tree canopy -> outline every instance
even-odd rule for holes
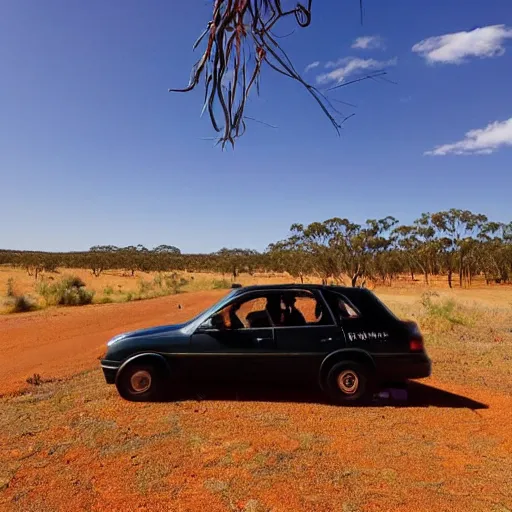
[[[23,267],[36,278],[43,271],[52,271],[59,267],[88,268],[96,277],[106,270],[120,269],[134,274],[138,271],[200,271],[217,272],[229,275],[235,280],[240,273],[269,272],[287,272],[302,283],[306,276],[315,276],[326,282],[343,283],[354,286],[364,286],[369,282],[390,283],[407,275],[416,280],[419,275],[427,285],[435,277],[445,279],[450,287],[454,285],[454,275],[458,286],[470,286],[476,276],[482,276],[487,283],[509,283],[512,275],[512,223],[491,222],[485,215],[457,209],[450,210],[423,214],[411,224],[401,224],[392,216],[368,220],[363,224],[337,217],[304,225],[295,223],[291,226],[289,236],[283,240],[270,244],[264,252],[239,248],[223,248],[211,254],[184,254],[174,245],[162,245],[149,249],[142,245],[119,247],[111,245],[95,246],[86,252],[50,253],[31,251],[0,251],[0,264],[9,264]]]

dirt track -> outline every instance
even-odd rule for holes
[[[104,351],[109,338],[122,332],[157,325],[180,322],[192,317],[224,295],[226,291],[212,291],[208,292],[193,293],[130,303],[92,306],[76,308],[50,309],[32,314],[0,316],[0,395],[16,391],[25,385],[26,378],[38,372],[43,379],[67,377],[95,366]],[[178,309],[178,304],[182,304],[182,309]]]

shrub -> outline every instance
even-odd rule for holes
[[[51,304],[52,302],[53,287],[46,281],[42,281],[37,284],[37,285],[36,289],[38,294],[42,296],[44,299],[47,305]]]
[[[91,304],[94,296],[94,292],[81,288],[71,287],[73,288],[66,288],[63,290],[58,302],[58,305],[74,306]]]
[[[181,278],[176,274],[172,274],[170,275],[164,275],[165,285],[168,293],[177,294],[181,292],[181,288],[189,283],[185,278]]]
[[[73,276],[69,276],[62,279],[61,281],[54,284],[50,284],[45,281],[39,284],[37,290],[40,295],[42,295],[48,305],[59,305],[74,306],[91,304],[94,296],[94,292],[90,291],[85,288],[85,283],[79,277]]]
[[[421,302],[427,313],[431,317],[445,320],[451,324],[465,325],[467,322],[455,301],[452,299],[445,299],[439,302],[434,302],[431,297],[437,297],[440,295],[435,292],[427,292],[422,295]]]
[[[214,289],[229,289],[231,286],[230,282],[226,279],[221,279],[217,280],[213,280],[212,287]]]
[[[114,293],[114,289],[110,286],[108,286],[104,288],[103,293],[108,296],[113,294]]]
[[[26,381],[27,383],[31,385],[38,386],[42,384],[44,382],[40,374],[35,373],[33,376],[27,378]]]
[[[72,288],[81,288],[86,286],[85,282],[80,278],[76,276],[66,276],[68,277],[64,277],[61,281],[62,286],[67,289]]]
[[[149,292],[153,290],[153,283],[152,283],[141,278],[138,282],[138,286],[140,295],[144,295],[149,293]]]
[[[17,313],[33,311],[38,309],[38,306],[35,300],[25,295],[21,295],[14,297],[10,311],[13,313]]]
[[[115,301],[111,297],[107,295],[107,296],[102,297],[99,301],[99,303],[103,304],[112,303]]]

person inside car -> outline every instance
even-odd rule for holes
[[[291,326],[299,326],[306,325],[306,321],[303,315],[295,306],[296,300],[295,296],[291,295],[284,295],[283,300],[285,305],[284,318],[284,325]]]
[[[274,294],[267,297],[266,309],[271,319],[274,326],[284,326],[283,317],[283,312],[281,306],[281,299],[279,295]]]

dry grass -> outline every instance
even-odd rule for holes
[[[23,269],[6,266],[0,266],[0,313],[10,312],[5,304],[8,298],[8,291],[14,289],[18,295],[28,294],[39,300],[40,305],[44,305],[45,301],[38,292],[41,287],[41,283],[51,286],[60,281],[67,276],[75,276],[83,281],[87,289],[94,293],[94,303],[119,303],[171,295],[178,292],[193,292],[218,289],[229,289],[232,283],[231,276],[213,273],[168,272],[164,273],[152,272],[138,272],[133,276],[121,271],[105,271],[98,277],[93,276],[91,272],[85,269],[59,269],[55,272],[42,272],[37,281]],[[288,274],[256,274],[252,276],[247,274],[243,274],[235,281],[244,285],[259,284],[274,284],[294,281]],[[172,278],[177,281],[178,287],[166,283]],[[318,282],[312,278],[307,282]]]
[[[443,380],[478,386],[483,386],[506,392],[512,391],[512,290],[504,288],[489,290],[463,290],[439,292],[432,296],[430,292],[411,294],[394,294],[377,292],[381,299],[401,318],[407,318],[417,321],[426,338],[427,349],[435,360],[434,375]],[[435,307],[429,307],[429,300]]]
[[[152,272],[138,272],[134,275],[121,271],[105,271],[99,277],[93,276],[91,272],[85,269],[59,269],[55,272],[42,272],[36,283],[34,276],[29,276],[25,270],[8,266],[0,266],[0,313],[9,312],[12,306],[8,292],[34,297],[34,302],[39,306],[44,306],[45,302],[38,292],[42,283],[51,286],[66,277],[72,275],[82,280],[88,290],[94,294],[94,302],[99,304],[127,302],[170,295],[179,292],[192,292],[228,289],[234,281],[243,285],[291,283],[298,281],[286,273],[269,273],[241,274],[234,280],[227,274],[204,272],[168,272],[164,273]],[[448,290],[445,278],[432,281],[432,287],[425,288],[422,282],[402,279],[394,283],[392,287],[386,286],[375,288],[381,295],[415,297],[424,290],[437,290],[442,296],[455,297],[458,301],[467,302],[486,303],[490,308],[499,303],[512,306],[512,288],[505,286],[484,286],[482,280],[476,279],[473,288]],[[319,278],[307,276],[304,283],[320,283]],[[178,286],[166,286],[165,282],[171,278],[176,280]],[[507,295],[506,290],[511,290]]]

